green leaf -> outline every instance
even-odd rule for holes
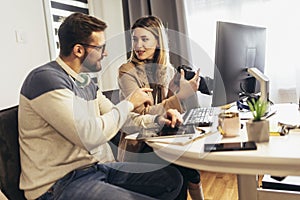
[[[249,100],[248,99],[247,103],[251,112],[253,116],[253,120],[256,121],[258,121],[262,119],[262,118],[265,114],[267,110],[268,104],[268,102],[263,101],[260,99],[256,100],[253,98]]]

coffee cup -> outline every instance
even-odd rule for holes
[[[223,112],[218,115],[218,129],[221,134],[225,137],[234,137],[239,135],[240,133],[240,126],[241,128],[239,114],[238,112]]]

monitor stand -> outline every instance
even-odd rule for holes
[[[247,72],[259,81],[260,85],[260,92],[261,90],[260,100],[267,102],[268,102],[269,98],[269,78],[265,75],[258,69],[254,67],[250,67],[252,68],[247,68]]]
[[[247,72],[255,78],[260,84],[260,89],[261,93],[259,99],[264,102],[270,102],[269,101],[269,78],[265,75],[258,69],[254,67],[249,67],[251,68],[247,68]],[[268,103],[268,107],[264,117],[268,118],[269,117],[276,113],[276,110]],[[251,114],[247,113],[249,114],[244,114],[244,116],[241,116],[241,118],[246,119],[250,119]]]

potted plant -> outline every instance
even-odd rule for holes
[[[264,116],[268,108],[268,102],[264,101],[260,99],[256,100],[252,98],[253,99],[251,99],[247,101],[249,108],[252,113],[253,117],[253,119],[249,119],[246,123],[246,127],[248,138],[249,141],[262,142],[268,142],[269,140],[269,122]]]

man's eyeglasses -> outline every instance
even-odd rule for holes
[[[82,43],[78,43],[81,45],[94,48],[95,50],[100,51],[101,49],[101,54],[103,54],[105,50],[106,44],[100,45],[99,46]]]

